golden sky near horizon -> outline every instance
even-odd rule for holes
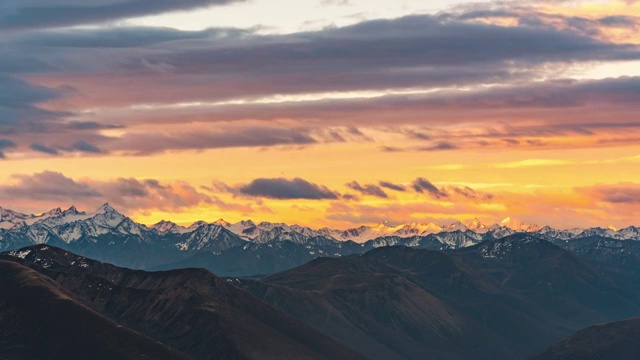
[[[562,228],[612,225],[619,227],[640,223],[640,61],[640,2],[618,1],[546,2],[490,2],[438,1],[425,8],[420,1],[319,1],[193,1],[203,7],[149,7],[147,14],[126,6],[114,11],[107,0],[97,2],[95,14],[84,12],[86,19],[57,17],[49,23],[32,15],[18,0],[5,6],[19,10],[0,19],[0,86],[6,90],[0,97],[0,207],[35,213],[74,204],[89,211],[105,202],[147,225],[164,219],[184,224],[221,218],[233,222],[245,219],[345,228],[363,224],[467,221],[476,217],[489,224],[509,216]],[[294,18],[283,9],[299,9]]]

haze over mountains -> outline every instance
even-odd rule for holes
[[[598,244],[584,240],[598,237],[612,241],[640,240],[640,229],[632,226],[624,229],[600,228],[560,230],[549,227],[525,224],[515,219],[507,218],[499,224],[485,225],[476,220],[464,224],[458,221],[444,227],[429,223],[393,226],[383,223],[373,227],[363,226],[347,230],[317,229],[296,225],[263,222],[257,223],[248,220],[233,224],[220,220],[210,223],[199,221],[186,228],[166,220],[149,227],[135,222],[107,204],[92,212],[80,211],[74,207],[65,210],[55,209],[39,215],[28,215],[0,208],[0,250],[8,251],[38,244],[47,244],[63,248],[84,256],[126,267],[144,269],[169,269],[189,267],[202,267],[222,276],[246,276],[272,273],[289,269],[303,264],[319,256],[338,257],[363,253],[378,247],[399,245],[434,250],[450,250],[468,247],[489,240],[498,239],[518,233],[531,233],[576,251],[589,251],[579,244],[593,246]]]

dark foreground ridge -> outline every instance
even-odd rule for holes
[[[205,270],[195,269],[174,270],[167,272],[151,272],[128,270],[77,256],[64,250],[47,246],[36,246],[5,254],[1,257],[14,263],[4,262],[20,268],[27,266],[39,272],[27,270],[31,274],[60,288],[79,306],[85,305],[93,310],[87,313],[102,319],[96,312],[109,318],[121,325],[139,332],[159,342],[156,347],[163,349],[169,346],[197,359],[359,359],[359,355],[295,319],[284,314]],[[28,332],[30,326],[38,321],[40,305],[36,304],[32,307],[17,311],[33,321],[23,320],[19,335]],[[76,321],[87,321],[83,313],[68,318],[61,313],[56,321],[68,327]],[[66,342],[56,343],[54,335],[43,334],[43,338],[58,352],[63,345],[75,346]],[[49,301],[54,295],[45,293],[38,297],[44,301]],[[8,331],[12,326],[12,322],[3,322],[2,331]],[[12,274],[6,275],[7,281],[17,281]],[[46,351],[34,342],[35,351]],[[84,326],[79,326],[77,331],[83,331]],[[118,354],[107,358],[119,358]],[[115,329],[119,326],[112,322]],[[12,358],[24,358],[19,355]]]
[[[0,288],[2,292],[0,299],[0,359],[189,359],[186,355],[179,352],[127,328],[123,327],[81,304],[71,294],[50,278],[15,262],[0,260]]]

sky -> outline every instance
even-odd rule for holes
[[[557,1],[279,0],[92,0],[6,0],[0,3],[0,206],[32,214],[73,205],[88,211],[106,202],[138,221],[149,225],[164,219],[182,224],[220,219],[283,222],[318,227],[347,228],[364,224],[468,221],[475,218],[490,224],[507,217],[557,228],[640,225],[640,1]]]

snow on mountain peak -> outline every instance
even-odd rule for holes
[[[225,227],[229,227],[231,224],[223,219],[221,218],[212,223],[218,225]]]
[[[254,222],[251,220],[241,220],[239,224],[244,227],[254,227],[256,226]]]
[[[447,232],[461,231],[463,232],[468,230],[467,226],[465,225],[461,222],[456,220],[456,221],[449,225],[445,227],[444,228],[443,230]]]
[[[63,212],[61,208],[59,207],[54,209],[53,209],[41,215],[42,216],[58,216],[62,214]]]
[[[119,214],[117,210],[112,207],[109,203],[105,203],[94,212],[93,214],[98,214],[113,213],[117,213]]]
[[[480,229],[484,229],[488,228],[485,224],[481,223],[479,219],[478,218],[474,218],[474,219],[470,221],[466,224],[467,228],[471,229],[472,230]]]
[[[74,205],[73,205],[68,208],[68,209],[64,211],[64,213],[71,214],[81,214]],[[82,212],[83,214],[85,213],[83,212]]]
[[[169,232],[174,228],[178,226],[178,225],[170,221],[161,220],[161,221],[151,226],[151,228],[163,233]]]
[[[527,224],[523,223],[520,219],[508,217],[501,221],[500,226],[506,227],[516,231],[534,232],[540,230],[541,228],[540,226],[532,224]]]
[[[433,223],[417,223],[413,223],[399,226],[393,229],[397,229],[393,234],[399,236],[408,235],[426,235],[441,232],[443,228]]]
[[[210,225],[206,222],[201,220],[199,221],[197,221],[190,225],[187,229],[190,230],[196,229],[201,227],[203,226]]]
[[[387,221],[382,221],[374,227],[374,229],[379,230],[384,230],[389,228],[389,222]]]

